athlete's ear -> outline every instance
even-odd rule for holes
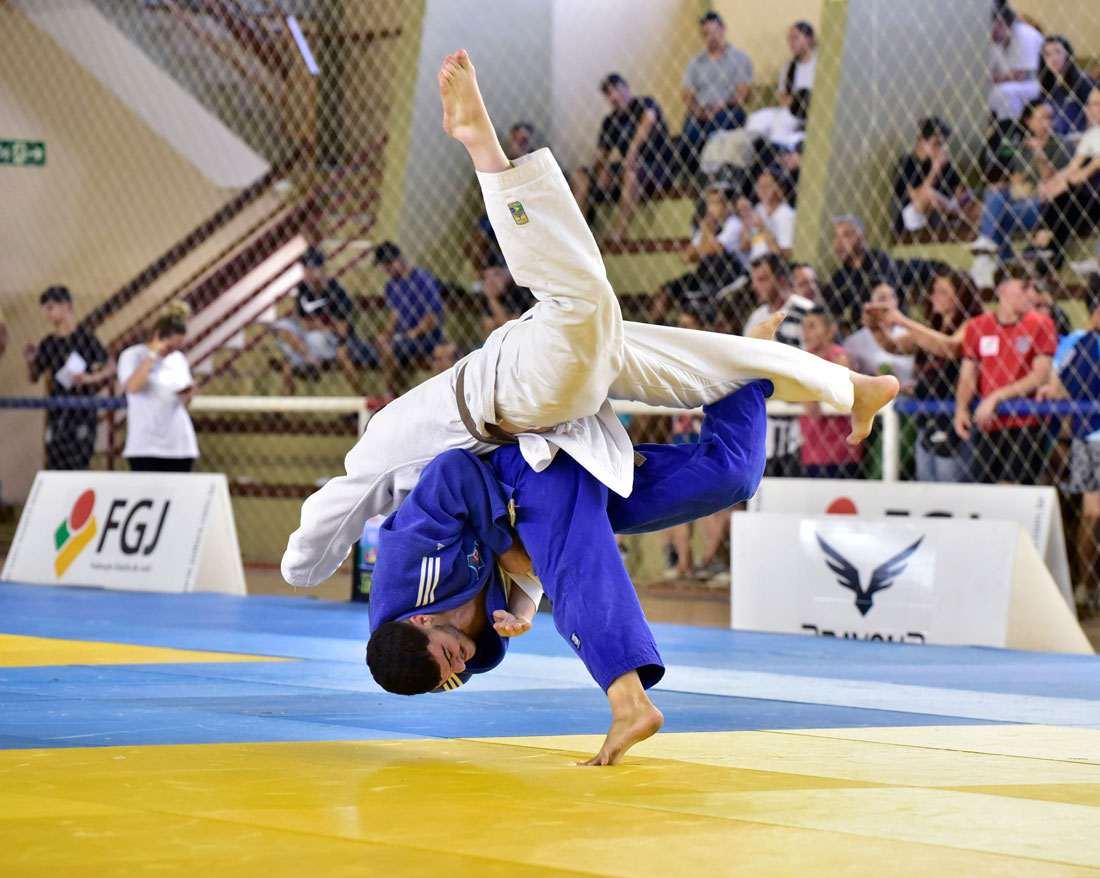
[[[414,625],[414,626],[426,629],[433,627],[435,623],[435,618],[434,614],[418,614],[407,619],[407,621]]]

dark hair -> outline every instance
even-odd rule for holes
[[[600,85],[600,91],[605,94],[612,88],[618,86],[627,84],[626,79],[620,74],[616,72],[611,72],[602,79]]]
[[[1051,106],[1049,99],[1046,97],[1038,97],[1027,102],[1024,106],[1020,114],[1020,121],[1026,125],[1029,123],[1032,116],[1038,109],[1044,106]]]
[[[303,253],[300,259],[302,265],[308,267],[320,267],[325,265],[325,257],[322,251],[318,248],[314,246],[309,246]]]
[[[1059,35],[1049,35],[1044,40],[1043,45],[1049,42],[1056,42],[1062,45],[1067,54],[1066,68],[1063,77],[1067,90],[1072,93],[1076,93],[1076,89],[1079,83],[1086,75],[1081,69],[1077,62],[1073,46],[1066,37]],[[1038,77],[1041,93],[1049,99],[1058,81],[1058,72],[1051,69],[1047,64],[1045,58],[1041,52]]]
[[[792,116],[804,122],[807,119],[810,105],[811,93],[810,89],[798,89],[793,92],[788,92],[791,96],[791,104],[789,110]]]
[[[177,300],[166,305],[157,316],[151,328],[151,334],[153,338],[166,338],[176,335],[185,335],[187,330],[186,323],[191,313],[191,309],[187,303]]]
[[[790,277],[790,269],[787,263],[779,254],[772,252],[768,252],[759,256],[751,262],[751,268],[755,268],[762,265],[767,265],[777,280],[789,281]]]
[[[379,243],[376,247],[374,253],[374,265],[387,265],[402,257],[402,252],[396,243],[387,240]]]
[[[813,315],[821,318],[827,325],[837,325],[837,317],[823,305],[815,305],[806,311],[804,316],[808,316]]]
[[[864,299],[864,303],[870,303],[875,289],[881,286],[886,286],[893,290],[898,299],[900,304],[901,300],[901,296],[895,283],[890,279],[884,276],[875,276],[869,279]]]
[[[998,288],[1007,281],[1015,279],[1022,280],[1030,284],[1034,283],[1036,272],[1031,266],[1020,260],[1011,260],[997,267],[994,276],[994,289]]]
[[[52,285],[44,290],[39,297],[39,304],[43,306],[52,303],[72,303],[72,297],[68,288],[61,285]]]
[[[925,297],[924,306],[925,323],[935,330],[947,333],[953,332],[969,318],[981,314],[984,310],[979,292],[975,283],[968,273],[943,264],[937,267],[928,288],[929,295]],[[940,278],[947,279],[954,289],[956,310],[952,318],[946,319],[932,311],[930,292],[933,284]]]
[[[945,138],[950,138],[952,131],[950,127],[942,118],[936,116],[930,116],[920,120],[918,127],[920,139],[928,139],[934,136],[939,135]]]
[[[366,662],[376,682],[388,692],[405,695],[415,695],[432,691],[441,685],[439,666],[428,651],[429,637],[424,630],[407,621],[394,621],[382,624],[369,638],[366,653]]]
[[[1013,25],[1017,18],[1016,14],[1008,4],[1007,0],[995,0],[992,13],[992,20],[996,21],[999,19],[1009,26]]]
[[[699,20],[699,26],[701,27],[710,22],[714,22],[724,27],[724,21],[719,13],[713,10],[710,10],[702,15]]]

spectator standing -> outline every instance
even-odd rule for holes
[[[978,290],[969,276],[945,265],[937,269],[923,304],[924,324],[911,320],[895,308],[886,307],[879,309],[880,319],[870,325],[875,338],[884,349],[899,353],[913,353],[915,377],[914,397],[923,400],[955,400],[960,364],[959,358],[967,320],[984,313]],[[958,482],[966,480],[969,455],[962,439],[954,430],[952,415],[920,415],[915,453],[917,479],[921,481]]]
[[[118,376],[127,398],[127,435],[123,453],[132,471],[190,472],[199,454],[196,436],[187,408],[193,396],[194,388],[188,361],[182,351],[190,309],[184,302],[174,302],[167,305],[154,322],[147,342],[127,348],[119,357]]]
[[[761,305],[748,316],[743,328],[743,335],[749,336],[754,329],[780,310],[787,314],[774,336],[777,342],[803,347],[802,323],[804,316],[814,307],[814,303],[794,294],[791,288],[789,268],[783,259],[774,253],[767,253],[753,262],[750,271],[750,278],[753,290]],[[767,423],[766,454],[767,459],[765,475],[795,477],[801,474],[800,448],[801,435],[797,418],[768,416]]]
[[[956,395],[955,430],[960,437],[974,442],[975,481],[1035,485],[1043,471],[1045,460],[1043,444],[1045,429],[1036,415],[998,415],[997,406],[1005,400],[1034,397],[1037,390],[1049,380],[1052,356],[1056,347],[1055,327],[1051,319],[1030,310],[1030,288],[1033,284],[1033,275],[1027,267],[1017,262],[998,268],[996,278],[997,306],[995,311],[977,316],[967,322],[962,343],[963,361]],[[978,397],[981,401],[971,414],[971,404]]]
[[[847,438],[849,431],[844,414],[825,414],[817,402],[805,403],[807,412],[799,417],[799,427],[802,438],[800,457],[802,473],[807,478],[859,478],[863,453],[862,445],[849,445]],[[805,350],[827,361],[848,367],[849,359],[843,347],[835,342],[837,327],[834,319],[823,307],[815,306],[803,316],[802,327]]]
[[[1100,542],[1100,413],[1094,412],[1075,415],[1070,418],[1071,439],[1068,483],[1063,487],[1067,494],[1081,496],[1082,506],[1074,546],[1075,597],[1079,607],[1090,613],[1100,612],[1100,568],[1097,563],[1097,549]],[[1100,402],[1100,278],[1090,279],[1088,291],[1089,323],[1086,329],[1074,331],[1061,340],[1053,358],[1053,374],[1049,383],[1039,390],[1038,399],[1069,399]]]
[[[654,298],[648,312],[649,322],[663,322],[671,307],[683,311],[689,309],[694,303],[711,301],[717,292],[745,275],[746,269],[745,253],[742,248],[742,221],[732,209],[729,190],[722,185],[716,184],[708,188],[705,198],[705,212],[687,246],[681,249],[680,256],[685,263],[696,266],[693,270],[664,284]]]
[[[1039,96],[1038,75],[1043,39],[1039,31],[1019,18],[1005,0],[995,0],[991,28],[990,64],[992,83],[989,99],[989,107],[998,120],[1015,120],[1025,104]]]
[[[583,168],[574,173],[572,181],[573,194],[582,212],[590,218],[593,203],[618,202],[618,217],[609,238],[614,242],[621,241],[637,206],[642,197],[654,194],[669,182],[672,146],[661,108],[651,96],[634,97],[626,80],[619,73],[610,73],[604,78],[600,87],[612,110],[602,121],[597,147],[596,161],[592,168]],[[613,163],[612,157],[617,154],[621,160]]]
[[[687,110],[680,139],[682,164],[687,173],[693,174],[698,170],[699,156],[707,138],[716,131],[737,128],[745,122],[745,110],[753,79],[753,64],[748,55],[727,42],[724,21],[717,12],[708,11],[699,20],[704,49],[691,58],[685,70],[682,86],[682,98]]]
[[[39,300],[45,318],[52,331],[37,344],[28,344],[24,349],[29,381],[36,382],[43,375],[48,376],[47,396],[52,397],[90,397],[115,374],[115,366],[107,351],[91,331],[74,321],[71,292],[65,286],[51,286],[41,293]],[[47,414],[45,438],[46,465],[49,470],[87,470],[95,446],[97,410],[90,408],[50,408]]]
[[[296,377],[316,376],[323,368],[336,362],[357,395],[366,395],[357,368],[373,361],[369,347],[357,339],[354,327],[354,306],[346,291],[336,280],[328,277],[325,270],[325,257],[319,249],[310,246],[300,258],[304,278],[292,294],[295,299],[294,315],[278,319],[273,325],[283,356],[283,391],[289,395],[294,393]]]
[[[787,259],[793,247],[796,215],[795,211],[786,200],[785,193],[779,181],[780,172],[768,169],[761,172],[756,182],[757,205],[753,208],[745,197],[738,200],[738,211],[741,221],[741,250],[748,253],[750,262],[767,253],[773,253]]]
[[[1074,136],[1084,131],[1087,126],[1085,107],[1094,82],[1078,65],[1072,45],[1064,36],[1052,35],[1045,38],[1042,46],[1039,73],[1040,96],[1053,108],[1053,132],[1061,136]]]
[[[898,310],[899,301],[897,293],[889,284],[882,283],[875,286],[863,312],[863,327],[847,337],[842,345],[853,370],[869,375],[892,374],[898,378],[902,393],[911,392],[914,387],[915,375],[915,364],[913,355],[884,347],[877,337],[884,333],[897,337],[907,333],[901,326],[880,328],[882,309]]]
[[[940,117],[932,116],[920,120],[916,143],[912,152],[901,160],[895,172],[894,187],[897,231],[918,231],[930,226],[939,227],[950,221],[965,218],[964,205],[969,195],[952,161],[949,148],[950,128]]]
[[[822,293],[826,309],[838,319],[842,331],[851,331],[860,324],[861,303],[868,299],[874,286],[881,282],[889,283],[896,291],[902,289],[900,268],[885,252],[867,247],[864,222],[858,215],[846,214],[834,218],[832,246],[839,263]]]
[[[1070,163],[1072,156],[1071,147],[1053,130],[1054,111],[1050,103],[1041,98],[1027,104],[1021,119],[1029,134],[1009,159],[1006,168],[1010,175],[1009,183],[992,184],[987,187],[983,202],[980,237],[971,244],[969,249],[978,254],[995,254],[1002,263],[1013,258],[1012,235],[1022,232],[1030,232],[1038,225],[1042,212],[1041,185]],[[984,267],[977,259],[972,271],[981,285],[986,272],[991,276],[996,266],[990,258]]]
[[[415,363],[428,360],[442,337],[444,320],[443,305],[436,279],[425,269],[410,263],[395,242],[385,241],[376,246],[374,264],[381,267],[388,277],[385,286],[386,325],[376,342],[387,393],[392,396],[401,392],[406,371]]]

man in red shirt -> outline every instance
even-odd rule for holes
[[[972,318],[966,323],[962,345],[963,362],[956,394],[955,429],[960,437],[969,440],[976,425],[973,443],[975,479],[982,482],[1034,484],[1038,479],[1046,462],[1043,444],[1044,428],[1037,415],[997,415],[997,406],[1006,400],[1033,397],[1037,389],[1048,381],[1057,340],[1052,318],[1030,310],[1030,296],[1034,278],[1028,266],[1018,263],[1010,263],[998,269],[995,278],[998,303],[995,311]],[[971,415],[971,402],[980,395],[981,401]]]

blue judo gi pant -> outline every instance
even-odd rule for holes
[[[633,534],[668,528],[727,508],[754,495],[764,471],[766,424],[764,399],[773,391],[769,381],[756,381],[703,409],[705,417],[698,443],[678,446],[651,444],[636,446],[645,459],[636,470],[633,491],[627,499],[614,494],[565,454],[558,454],[547,469],[535,474],[514,445],[498,449],[488,461],[500,483],[513,487],[516,509],[515,527],[552,604],[554,625],[604,691],[620,675],[636,669],[645,689],[659,681],[664,673],[663,662],[616,544],[615,533]]]

